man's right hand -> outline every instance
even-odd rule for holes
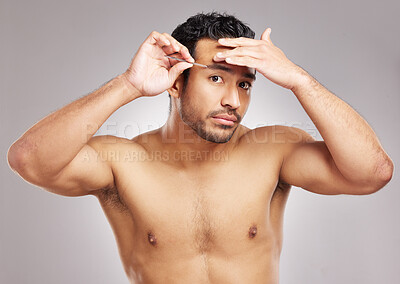
[[[184,70],[193,66],[192,64],[170,59],[164,56],[166,55],[175,54],[172,56],[178,57],[190,62],[194,62],[187,48],[177,41],[170,35],[166,33],[161,34],[155,31],[153,31],[143,43],[132,60],[131,65],[124,74],[129,81],[139,92],[143,96],[154,96],[159,94],[171,87],[177,78]]]

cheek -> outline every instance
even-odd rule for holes
[[[250,98],[249,94],[246,94],[240,97],[240,104],[241,104],[239,108],[239,112],[242,116],[243,119],[243,117],[247,111],[248,107],[250,103]]]
[[[187,89],[191,97],[191,101],[201,108],[211,108],[211,109],[215,108],[215,104],[219,102],[220,98],[223,93],[223,88],[215,84],[210,83],[209,78],[203,78],[199,77],[192,81],[188,89]]]
[[[247,108],[248,105],[250,101],[250,95],[247,93],[245,93],[241,95],[240,96],[241,105],[242,105]]]

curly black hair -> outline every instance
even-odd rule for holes
[[[254,39],[255,33],[252,29],[234,16],[225,13],[211,12],[209,13],[199,13],[189,18],[183,23],[177,26],[170,36],[174,37],[179,42],[188,48],[191,55],[194,59],[196,56],[195,51],[197,42],[203,38],[209,38],[215,40],[222,38],[232,38],[245,37]],[[183,90],[185,90],[189,76],[190,68],[183,71],[184,81]]]

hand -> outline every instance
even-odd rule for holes
[[[168,34],[165,33],[161,34],[155,31],[153,31],[143,43],[138,50],[132,61],[130,66],[124,74],[129,81],[139,92],[143,96],[154,96],[159,94],[171,87],[177,78],[184,70],[193,66],[192,64],[170,59],[164,56],[175,52],[174,57],[182,58],[190,62],[194,62],[194,60],[189,53],[188,49]]]
[[[251,39],[242,37],[238,38],[224,38],[218,40],[219,44],[228,47],[233,47],[233,49],[223,52],[220,56],[219,52],[214,58],[214,61],[225,61],[230,64],[254,68],[263,75],[274,83],[291,90],[296,86],[302,82],[302,76],[305,72],[305,71],[289,60],[281,50],[273,44],[270,38],[271,31],[270,27],[263,32],[260,40]]]

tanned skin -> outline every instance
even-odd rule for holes
[[[168,59],[165,55],[173,53],[190,62],[194,61],[187,49],[166,33],[152,32],[138,50],[128,70],[92,93],[47,116],[28,130],[9,149],[8,158],[10,166],[25,180],[56,194],[67,196],[93,195],[97,197],[115,234],[121,259],[130,283],[264,283],[275,284],[279,282],[279,262],[282,246],[282,229],[285,205],[292,185],[319,194],[370,194],[380,189],[391,180],[394,163],[384,151],[371,127],[355,110],[321,85],[304,70],[292,62],[271,42],[270,29],[266,29],[259,40],[245,38],[212,40],[206,38],[199,41],[196,48],[196,62],[210,66],[206,68]],[[250,129],[240,124],[248,108],[256,69],[260,75],[289,90],[295,95],[320,132],[324,141],[317,141],[304,131],[293,127],[273,126]],[[171,96],[172,109],[167,121],[161,128],[127,139],[110,136],[93,136],[106,119],[120,107],[140,97],[153,97],[167,90]],[[188,84],[185,88],[181,72],[191,67]],[[230,121],[215,117],[229,116]]]

